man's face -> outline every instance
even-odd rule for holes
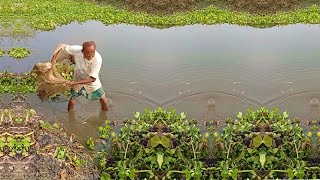
[[[92,58],[93,58],[95,54],[95,50],[94,46],[88,46],[82,49],[82,51],[83,55],[86,60],[92,60]]]

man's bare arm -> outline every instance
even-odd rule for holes
[[[56,56],[60,49],[65,49],[66,44],[58,44],[55,49],[51,59],[51,63],[53,64],[56,63],[54,59],[55,59]]]
[[[70,86],[81,84],[85,84],[90,83],[95,81],[96,79],[90,76],[90,77],[87,78],[79,81],[72,81],[68,83]]]

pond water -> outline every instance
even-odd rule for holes
[[[262,29],[232,25],[218,25],[210,26],[198,25],[160,29],[122,24],[118,25],[106,26],[99,22],[90,21],[81,24],[75,23],[59,27],[55,31],[45,32],[36,32],[34,36],[23,39],[2,38],[0,47],[7,48],[21,46],[29,48],[34,52],[31,56],[19,61],[8,57],[0,58],[1,65],[0,71],[7,70],[18,73],[30,71],[35,63],[50,59],[54,47],[59,43],[78,45],[87,40],[92,40],[96,42],[98,52],[102,55],[103,61],[100,77],[102,84],[113,107],[106,113],[100,113],[98,102],[90,102],[81,97],[75,108],[75,112],[70,113],[66,110],[68,99],[63,99],[56,102],[41,102],[34,93],[27,96],[28,102],[41,115],[51,121],[57,120],[63,123],[68,130],[83,139],[89,136],[97,136],[97,126],[103,123],[105,119],[118,120],[133,116],[134,111],[143,111],[147,107],[154,108],[160,106],[167,109],[174,107],[179,112],[186,111],[189,118],[196,118],[200,121],[212,119],[224,119],[228,117],[235,117],[238,111],[244,112],[250,107],[254,109],[261,106],[272,108],[277,106],[281,111],[288,110],[290,117],[311,118],[319,118],[318,107],[318,99],[320,99],[320,25],[304,25],[300,24]]]

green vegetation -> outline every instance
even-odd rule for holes
[[[35,76],[30,73],[19,74],[8,73],[10,72],[6,71],[2,73],[0,73],[0,93],[26,93],[35,92]]]
[[[277,109],[270,111],[265,108],[261,108],[254,112],[249,110],[247,115],[238,114],[237,119],[229,119],[218,142],[220,144],[217,149],[213,150],[224,160],[219,163],[224,165],[219,167],[222,169],[221,176],[225,178],[237,178],[237,177],[253,179],[257,178],[261,179],[265,178],[270,179],[280,178],[281,179],[306,178],[307,162],[302,159],[308,157],[308,153],[306,148],[309,143],[307,136],[303,133],[303,129],[298,119],[288,119],[288,113],[279,114]]]
[[[36,75],[30,72],[26,73],[18,74],[11,73],[7,71],[0,73],[0,93],[32,93],[36,92]],[[61,63],[57,63],[56,66],[58,71],[63,77],[69,81],[73,80],[73,76],[74,68],[69,66],[69,65]],[[54,100],[60,96],[62,95],[59,93],[57,93],[50,96],[50,99]],[[68,91],[64,93],[65,97],[70,95],[70,91]]]
[[[29,27],[28,27],[24,21],[18,20],[14,20],[16,21],[13,21],[9,24],[4,23],[0,24],[0,38],[8,38],[6,37],[12,38],[19,39],[17,40],[34,37],[35,33],[36,32]]]
[[[22,59],[30,55],[31,53],[31,51],[25,48],[16,47],[14,48],[10,48],[12,49],[8,50],[8,55],[17,59]]]
[[[177,115],[174,110],[167,112],[161,108],[156,108],[153,112],[146,108],[146,113],[142,115],[138,112],[135,115],[135,119],[126,119],[119,135],[111,132],[108,120],[106,127],[99,127],[102,140],[105,144],[109,141],[112,147],[103,149],[99,154],[99,165],[103,172],[103,177],[106,179],[112,178],[113,179],[151,179],[172,178],[181,179],[185,176],[187,179],[201,177],[201,168],[203,168],[203,162],[200,161],[206,154],[206,142],[200,133],[195,120],[187,120],[185,112]]]
[[[4,173],[0,173],[0,179],[5,179],[9,176],[13,179],[19,179],[19,177],[24,177],[24,179],[54,179],[61,176],[61,179],[97,179],[98,173],[94,164],[86,149],[77,142],[74,136],[67,134],[59,123],[52,124],[44,121],[41,117],[36,114],[36,111],[27,107],[28,105],[21,95],[16,95],[10,106],[5,106],[0,109],[0,163],[3,164],[3,168],[10,168],[11,170]],[[22,165],[23,163],[23,168],[18,168]]]
[[[4,56],[5,52],[4,50],[0,48],[0,57]]]
[[[111,130],[110,121],[106,121],[105,127],[99,127],[101,138],[98,142],[102,142],[97,157],[99,166],[101,170],[101,179],[227,179],[262,179],[266,178],[273,179],[279,178],[284,179],[296,179],[319,178],[319,148],[320,132],[305,133],[298,119],[288,119],[288,112],[279,113],[277,109],[270,111],[265,108],[260,108],[256,111],[248,110],[247,114],[238,113],[237,119],[228,119],[221,133],[216,132],[218,121],[210,121],[206,132],[201,133],[195,120],[188,120],[185,113],[177,115],[174,109],[168,112],[161,108],[157,108],[153,111],[146,109],[145,114],[135,113],[133,119],[126,119],[118,135]],[[91,145],[94,140],[90,138]],[[315,125],[312,130],[316,131]]]
[[[300,23],[309,24],[320,24],[320,8],[317,6],[310,7],[306,9],[295,10],[291,12],[273,14],[264,16],[254,15],[247,13],[234,12],[226,10],[222,10],[212,6],[206,8],[201,10],[197,10],[186,13],[179,13],[172,15],[162,16],[152,15],[144,13],[135,13],[123,10],[119,10],[109,6],[103,6],[91,3],[72,0],[59,0],[55,1],[45,0],[28,0],[18,3],[14,0],[1,0],[0,4],[2,4],[0,11],[0,20],[3,26],[9,26],[18,19],[33,29],[50,31],[59,26],[68,24],[74,21],[83,22],[90,20],[95,20],[100,21],[106,25],[122,23],[140,25],[145,25],[160,28],[197,24],[224,24],[224,23],[258,27],[269,27],[279,25],[283,25]]]

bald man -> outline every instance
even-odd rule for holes
[[[108,110],[107,104],[107,100],[99,78],[99,73],[101,68],[102,60],[101,56],[96,50],[96,44],[92,41],[87,41],[89,42],[84,42],[82,46],[76,45],[59,44],[56,48],[53,54],[51,61],[52,64],[56,63],[57,60],[56,57],[62,50],[66,54],[68,54],[69,58],[75,66],[74,77],[73,81],[67,83],[71,88],[71,97],[68,104],[68,111],[72,111],[76,103],[76,98],[82,95],[88,99],[94,101],[99,99],[101,106],[101,110],[106,111]]]

